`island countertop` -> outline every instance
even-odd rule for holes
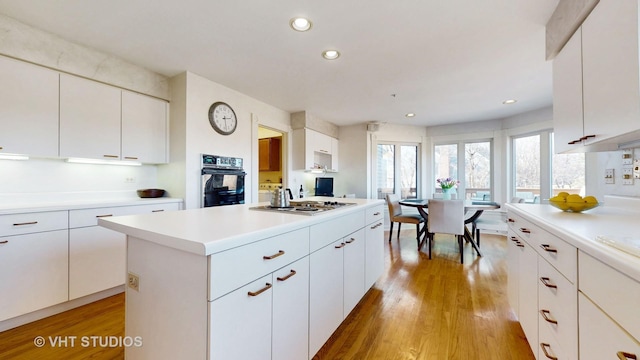
[[[600,207],[581,213],[564,212],[548,204],[506,204],[507,209],[521,215],[550,233],[557,236],[586,253],[596,258],[628,276],[640,282],[640,258],[601,242],[596,239],[599,235],[613,238],[630,237],[640,238],[637,221],[640,216],[640,200],[625,201],[623,205],[614,197],[605,198],[604,204]]]
[[[152,214],[124,216],[99,219],[98,224],[106,228],[165,246],[200,255],[206,256],[259,240],[333,219],[365,208],[384,204],[384,200],[374,199],[357,199],[353,198],[343,199],[319,197],[313,197],[306,200],[335,201],[357,204],[324,212],[313,216],[275,212],[250,210],[250,208],[266,204],[259,203],[203,208]]]

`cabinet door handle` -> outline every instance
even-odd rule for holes
[[[281,250],[279,250],[278,253],[268,256],[263,256],[264,261],[265,260],[269,260],[274,259],[285,254],[285,251]]]
[[[525,228],[520,228],[519,230],[524,233],[529,234],[531,231],[529,229]]]
[[[618,352],[617,353],[618,359],[623,360],[628,360],[630,359],[637,360],[637,356],[634,354],[629,353],[621,351],[620,351]]]
[[[152,213],[161,212],[166,211],[163,209],[159,209],[155,210],[152,210]]]
[[[513,220],[515,219],[509,218],[506,220],[511,223],[515,223],[517,221]]]
[[[510,239],[510,240],[514,242],[518,242],[518,240],[515,236],[511,236]]]
[[[341,245],[336,245],[335,248],[338,249],[343,247],[347,244],[343,243],[339,244]]]
[[[582,141],[587,140],[591,138],[595,138],[597,136],[592,134],[593,135],[586,135],[580,138],[579,141]]]
[[[268,283],[266,283],[265,287],[255,292],[248,291],[248,295],[253,297],[257,296],[266,291],[272,287],[272,284]]]
[[[138,157],[129,156],[125,156],[124,159],[131,160],[138,160]]]
[[[372,215],[376,216],[380,215],[380,212],[376,212]]]
[[[541,244],[540,247],[546,251],[548,252],[557,253],[557,249],[556,249],[550,246],[552,245],[546,244]]]
[[[572,145],[580,142],[582,140],[576,139],[578,140],[574,140],[567,143],[567,144]]]
[[[547,350],[548,347],[550,350],[550,344],[546,343],[540,343],[540,345],[543,351],[545,356],[549,359],[554,360],[558,360],[558,358],[554,356],[551,355]]]
[[[3,240],[5,241],[0,241],[0,244],[6,244],[10,241],[7,240]]]
[[[290,269],[290,273],[283,277],[277,277],[277,280],[280,281],[285,281],[292,277],[292,276],[296,275],[296,271],[292,269],[291,271]]]
[[[352,243],[357,239],[353,238],[348,239],[350,240],[346,240],[347,245],[348,244]]]
[[[547,277],[540,277],[540,280],[546,287],[551,288],[557,288],[557,285],[555,285],[551,283],[549,278]]]
[[[0,150],[3,150],[3,148],[4,147],[0,146]]]
[[[38,221],[32,221],[32,222],[16,223],[13,224],[13,226],[21,226],[30,225],[34,225],[38,223]]]
[[[119,158],[119,156],[117,155],[103,155],[103,157],[110,158]]]
[[[379,227],[380,226],[382,226],[382,223],[379,223],[371,227],[371,229],[375,229]]]
[[[558,324],[557,320],[553,319],[549,317],[550,313],[550,311],[545,309],[541,309],[540,312],[540,313],[545,321],[546,321],[553,324]]]
[[[102,215],[97,215],[96,218],[112,217],[114,215],[112,214],[106,214]]]
[[[525,245],[520,242],[516,242],[517,247],[525,247]]]

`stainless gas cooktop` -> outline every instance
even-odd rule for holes
[[[315,215],[327,211],[342,208],[356,204],[352,203],[345,203],[334,201],[297,201],[291,202],[291,206],[287,207],[274,207],[267,205],[251,207],[250,210],[268,211],[275,212],[287,213],[305,215]]]

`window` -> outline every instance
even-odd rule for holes
[[[561,154],[553,154],[553,148],[552,151],[552,175],[551,179],[552,197],[563,191],[576,194],[585,195],[585,153]],[[553,134],[551,134],[551,144],[553,144]]]
[[[513,151],[515,183],[515,192],[514,196],[522,198],[527,202],[535,202],[540,198],[541,188],[541,170],[542,166],[541,162],[540,145],[540,133],[536,135],[514,138],[513,143]]]
[[[479,141],[477,142],[470,142],[436,145],[434,148],[434,173],[436,179],[449,177],[459,180],[460,184],[457,191],[459,196],[464,193],[464,199],[481,200],[490,200],[492,196],[491,150],[492,146],[490,141]],[[458,151],[459,147],[464,153],[464,161],[459,161]],[[441,192],[441,190],[434,178],[435,192]]]
[[[418,168],[418,145],[386,143],[377,145],[377,193],[379,199],[384,199],[387,194],[397,193],[402,199],[413,198],[417,198]]]

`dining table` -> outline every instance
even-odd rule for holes
[[[464,206],[465,212],[472,212],[474,213],[464,219],[464,237],[465,241],[471,244],[477,252],[478,256],[482,256],[479,245],[474,238],[474,236],[469,230],[466,225],[474,222],[482,215],[483,211],[496,209],[500,208],[500,204],[492,201],[464,200]],[[420,243],[419,250],[426,241],[427,235],[428,203],[429,199],[403,199],[400,201],[400,205],[416,208],[420,214],[425,220],[425,224],[420,231],[418,235],[423,237]]]

